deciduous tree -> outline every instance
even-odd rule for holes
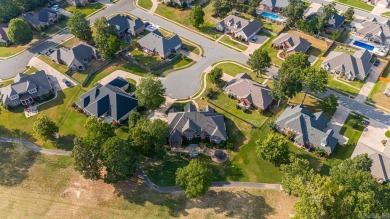
[[[201,26],[204,22],[204,16],[205,14],[201,6],[199,5],[195,5],[191,10],[190,14],[189,19],[192,25],[197,28]]]
[[[204,195],[208,190],[211,183],[211,179],[212,177],[210,169],[202,162],[196,160],[192,160],[188,165],[182,168],[177,169],[176,174],[176,184],[183,188],[187,197],[192,198],[196,198]]]
[[[261,48],[255,50],[253,54],[252,54],[247,62],[247,63],[251,68],[255,73],[256,71],[256,76],[261,76],[261,75],[266,73],[268,68],[271,67],[271,59],[267,51]]]
[[[85,15],[78,11],[76,11],[68,21],[67,24],[68,29],[69,27],[69,31],[79,39],[83,41],[88,42],[92,40],[92,32],[89,21],[86,19],[86,15]]]
[[[304,9],[304,4],[299,0],[288,0],[289,4],[283,10],[283,15],[288,18],[287,21],[287,25],[290,27],[294,26],[295,23],[302,18],[305,8]]]
[[[339,105],[338,102],[338,98],[334,95],[332,94],[328,96],[322,99],[324,100],[320,101],[320,106],[323,111],[327,113],[334,113]]]
[[[20,45],[24,45],[30,43],[33,38],[33,33],[30,27],[24,19],[20,18],[15,18],[10,21],[7,35],[10,41],[15,44]]]
[[[54,136],[59,130],[58,126],[50,119],[46,116],[46,115],[42,114],[41,115],[40,114],[35,122],[34,121],[33,129],[35,133],[38,137],[39,138],[46,141],[52,139]]]
[[[354,13],[354,9],[353,7],[349,7],[345,13],[344,12],[344,17],[345,15],[346,20],[352,21],[353,19]]]
[[[164,98],[165,89],[163,85],[160,80],[153,78],[150,74],[148,77],[142,78],[137,86],[136,92],[136,96],[138,99],[140,105],[146,107],[150,109],[154,109],[159,108],[161,104],[165,102],[165,96]]]
[[[130,129],[136,126],[136,125],[141,119],[146,118],[137,111],[133,111],[129,114],[129,118],[128,121],[129,127]]]
[[[326,91],[328,82],[328,73],[326,70],[322,69],[317,69],[313,67],[310,67],[305,70],[304,77],[306,78],[304,79],[303,84],[306,88],[302,102],[303,103],[307,94],[307,92],[311,92],[315,94],[320,93],[322,93]]]
[[[219,84],[221,81],[222,75],[223,77],[223,72],[221,68],[215,68],[209,72],[208,76],[210,80],[211,83],[215,84]]]
[[[270,133],[264,141],[258,141],[256,142],[257,146],[257,148],[256,146],[258,156],[272,163],[277,165],[284,164],[289,162],[289,152],[288,143],[284,138],[284,137],[279,134],[274,133]]]
[[[109,25],[107,19],[104,17],[98,19],[94,21],[94,26],[96,30],[96,34],[94,38],[95,43],[99,51],[102,55],[103,59],[113,59],[120,48],[120,42],[112,26]]]
[[[290,163],[288,164],[282,164],[280,168],[283,175],[282,179],[282,183],[283,190],[285,190],[289,195],[293,195],[297,196],[301,193],[304,188],[305,182],[309,180],[314,173],[313,169],[310,167],[310,163],[305,159],[299,158],[294,155],[290,155]]]

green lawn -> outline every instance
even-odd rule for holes
[[[277,64],[275,65],[281,66],[284,61],[278,58],[277,56],[278,50],[275,49],[271,47],[272,42],[275,38],[275,36],[269,36],[268,34],[269,38],[268,41],[260,47],[263,49],[267,51],[271,59],[272,63]]]
[[[251,78],[255,81],[259,83],[262,83],[264,80],[264,78],[260,77],[256,77],[256,74],[252,71],[248,69],[242,67],[234,63],[219,63],[221,64],[217,64],[213,67],[218,68],[220,68],[224,71],[223,72],[232,76],[236,76],[238,74],[242,73],[246,73],[251,76]]]
[[[64,9],[70,12],[73,13],[76,11],[79,11],[85,15],[87,16],[105,7],[103,4],[96,2],[98,3],[88,4],[87,5],[82,7],[70,6],[69,6]]]
[[[385,90],[389,83],[387,82],[382,81],[378,80],[371,91],[370,95],[369,96],[369,100],[373,101],[376,104],[385,108],[390,109],[390,97],[383,94]],[[387,78],[390,79],[390,65],[387,65],[381,77]]]
[[[231,47],[238,49],[240,51],[245,51],[248,47],[240,43],[235,41],[236,40],[232,40],[229,36],[226,35],[224,36],[220,39],[220,42],[224,43],[230,46]]]
[[[215,29],[216,22],[213,20],[211,18],[213,6],[212,5],[212,1],[207,3],[203,5],[203,10],[205,14],[204,18],[205,22],[201,27],[197,28],[193,27],[190,22],[189,19],[190,9],[182,10],[171,7],[169,7],[164,4],[159,4],[157,9],[155,13],[160,15],[168,19],[172,20],[181,24],[188,28],[198,31],[202,32],[204,34],[208,35],[210,38],[215,39],[219,38],[219,37],[223,34]],[[194,1],[193,5],[200,4],[201,0],[197,0],[195,1]]]
[[[81,41],[76,37],[73,37],[68,40],[60,44],[60,46],[61,46],[65,47],[70,48],[79,44],[80,44]]]
[[[151,0],[137,0],[138,5],[143,8],[149,10],[152,8],[153,4]]]
[[[149,67],[153,67],[163,62],[163,61],[160,56],[154,56],[146,54],[142,51],[140,51],[136,49],[135,49],[131,51],[131,55],[138,61]]]
[[[187,57],[181,56],[180,58],[174,61],[170,64],[169,65],[159,69],[153,73],[157,74],[155,75],[161,75],[163,72],[165,76],[175,71],[175,69],[180,68],[184,68],[182,67],[188,66],[189,67],[191,63],[195,63],[194,61]]]
[[[39,55],[38,58],[45,62],[61,73],[65,74],[65,73],[68,69],[69,68],[65,65],[56,63],[51,60],[48,56],[44,55]]]
[[[8,57],[16,54],[22,51],[28,47],[22,46],[9,46],[7,47],[0,47],[0,57]]]
[[[382,13],[382,16],[390,17],[390,12],[385,12],[387,13]]]
[[[129,63],[123,65],[118,68],[121,70],[123,70],[131,73],[137,75],[141,76],[145,76],[147,74],[151,72],[149,72],[143,68],[142,68],[139,66],[131,62],[127,62]]]
[[[346,53],[352,55],[354,54],[356,50],[346,47],[342,46],[340,46],[336,45],[338,46],[334,46],[329,50],[333,51]]]
[[[337,0],[337,2],[338,2],[349,5],[353,7],[358,8],[369,11],[372,11],[374,7],[375,6],[371,5],[359,0]]]
[[[344,84],[334,79],[332,75],[329,74],[328,86],[329,86],[336,89],[340,90],[349,94],[353,96],[354,96],[358,95],[359,91],[359,89],[358,88],[354,88],[350,86]]]

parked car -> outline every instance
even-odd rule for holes
[[[374,66],[378,66],[380,62],[379,58],[378,60],[377,58],[374,62]]]
[[[62,81],[67,87],[72,87],[72,85],[68,80],[64,78]]]
[[[257,37],[252,38],[251,40],[253,43],[257,41]]]

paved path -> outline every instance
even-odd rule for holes
[[[368,76],[363,86],[360,90],[359,94],[354,99],[360,102],[364,102],[366,100],[374,86],[378,79],[383,68],[385,67],[382,61],[378,67],[373,66],[373,67],[370,74]]]
[[[159,3],[158,2],[157,0],[151,0],[153,4],[152,7],[149,11],[150,14],[154,14],[154,12],[155,12],[157,8]]]
[[[265,189],[282,190],[282,186],[279,184],[254,183],[252,182],[237,182],[219,181],[215,181],[217,182],[212,182],[212,186],[209,188],[246,188],[261,189]],[[184,191],[178,186],[161,187],[151,182],[149,178],[142,169],[138,169],[137,174],[141,177],[144,182],[144,184],[153,190],[160,193],[164,193],[179,192]]]
[[[12,138],[0,137],[0,142],[14,143],[21,144],[26,147],[36,152],[44,154],[53,155],[69,156],[70,155],[70,151],[56,150],[45,149],[40,147],[37,145],[29,141],[19,138]]]
[[[338,139],[338,142],[342,145],[344,145],[348,140],[348,138],[344,136],[339,133],[341,128],[343,125],[350,112],[350,110],[342,106],[340,106],[336,111],[333,116],[331,120],[328,122],[327,129],[332,129],[334,132],[333,136]]]

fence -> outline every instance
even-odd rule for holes
[[[167,59],[162,63],[159,64],[152,67],[150,67],[146,65],[141,62],[137,61],[136,59],[131,56],[123,56],[124,59],[133,63],[141,67],[150,72],[153,72],[159,69],[169,65],[173,62],[177,60],[183,56],[180,54],[178,54],[173,57],[174,58],[168,59]]]
[[[111,63],[111,60],[107,60],[103,62],[103,63],[92,70],[90,71],[86,78],[83,82],[82,85],[83,87],[86,86],[86,85],[89,81],[92,76],[97,72],[110,63]]]

